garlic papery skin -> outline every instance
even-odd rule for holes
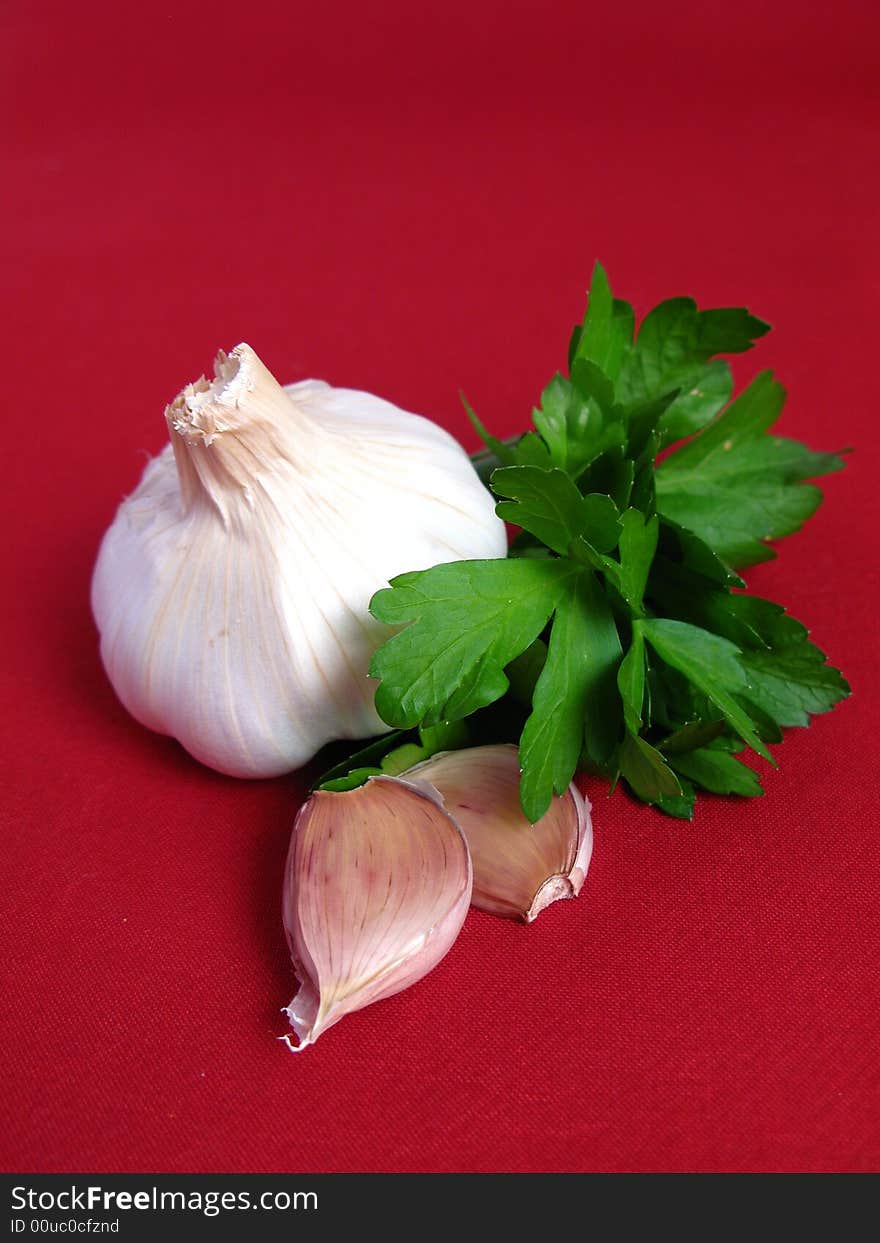
[[[520,772],[517,747],[510,745],[493,745],[441,753],[409,769],[403,776],[435,786],[445,806],[464,832],[471,853],[474,876],[472,903],[481,910],[530,922],[553,901],[578,895],[584,882],[593,850],[591,807],[572,782],[565,794],[554,798],[546,814],[534,826],[529,823],[520,806]]]
[[[282,1036],[294,1052],[303,1049],[344,1016],[402,990],[419,980],[445,956],[458,934],[470,904],[473,878],[470,857],[462,832],[431,788],[396,777],[373,777],[360,787],[343,793],[315,792],[301,809],[294,825],[286,866],[283,895],[283,922],[300,989],[285,1011],[298,1038],[298,1046]]]
[[[442,428],[373,396],[309,380],[282,389],[249,346],[243,344],[215,361],[215,378],[188,385],[165,411],[171,444],[147,465],[137,490],[123,502],[102,543],[91,588],[105,669],[124,706],[147,727],[176,737],[198,760],[240,778],[271,776],[299,767],[330,739],[367,737],[387,730],[374,709],[375,683],[366,676],[371,655],[390,632],[369,615],[369,600],[395,574],[462,558],[490,558],[506,556],[505,528],[462,448]]]

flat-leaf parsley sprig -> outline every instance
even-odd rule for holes
[[[374,617],[399,629],[374,655],[370,673],[379,680],[376,707],[387,725],[420,735],[395,734],[385,772],[400,766],[394,755],[421,756],[441,744],[453,722],[461,722],[519,743],[522,807],[534,823],[566,788],[579,765],[625,783],[636,797],[679,817],[691,817],[697,790],[749,796],[762,793],[756,773],[736,757],[746,747],[773,763],[767,744],[780,741],[782,727],[809,724],[809,715],[827,711],[848,693],[848,685],[780,605],[744,593],[737,570],[773,557],[769,543],[798,529],[821,502],[820,490],[804,480],[842,468],[842,459],[769,433],[783,406],[784,390],[766,371],[734,399],[731,368],[719,355],[743,353],[769,328],[741,307],[702,311],[687,297],[664,301],[646,316],[636,334],[632,307],[612,294],[603,268],[595,266],[585,317],[570,339],[568,374],[554,375],[533,414],[534,429],[508,443],[491,436],[467,407],[487,450],[477,462],[498,500],[497,514],[520,529],[505,560],[461,561],[398,576],[371,600]]]

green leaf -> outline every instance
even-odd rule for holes
[[[772,757],[756,733],[749,715],[736,700],[735,694],[747,688],[746,676],[738,659],[739,651],[732,643],[688,623],[667,619],[650,619],[634,623],[662,660],[681,673],[717,707],[733,729],[758,754],[772,762]]]
[[[604,267],[598,261],[594,266],[586,311],[583,323],[583,330],[575,354],[575,359],[582,358],[595,362],[603,369],[613,338],[612,332],[613,312],[613,297]]]
[[[413,743],[406,743],[388,753],[381,762],[381,772],[386,775],[397,776],[421,761],[428,758],[430,753],[426,747]]]
[[[640,631],[634,631],[631,644],[619,667],[617,678],[619,690],[622,702],[625,726],[630,733],[638,735],[642,726],[646,675],[644,639]]]
[[[681,796],[681,786],[675,774],[658,751],[639,736],[627,732],[619,750],[619,761],[621,773],[636,796],[646,803],[659,803],[665,799],[673,799]]]
[[[463,721],[448,722],[444,721],[435,725],[421,728],[419,732],[420,741],[422,746],[430,756],[442,751],[456,750],[467,746],[470,740],[468,727]]]
[[[599,552],[610,552],[616,547],[621,533],[620,516],[614,501],[606,495],[591,493],[583,497],[583,516],[581,538],[585,539]]]
[[[332,792],[345,792],[360,787],[372,776],[382,775],[382,769],[374,767],[363,767],[353,769],[343,777],[327,780],[317,786],[317,790]]]
[[[693,721],[713,719],[718,713],[705,695],[684,676],[650,652],[648,663],[647,691],[651,707],[650,722],[660,728],[674,731]]]
[[[505,672],[509,680],[511,693],[518,702],[527,705],[531,705],[536,683],[544,667],[547,657],[547,646],[542,639],[537,639],[507,666]]]
[[[440,751],[458,749],[469,742],[469,731],[464,722],[444,723],[420,730],[416,742],[412,731],[394,730],[358,749],[321,776],[311,788],[341,791],[356,788],[371,775],[385,774],[395,775]]]
[[[568,589],[557,603],[546,660],[535,687],[532,712],[523,729],[519,752],[522,771],[521,796],[523,811],[534,824],[549,808],[554,793],[561,794],[567,789],[578,763],[585,731],[596,736],[601,754],[610,754],[617,737],[607,738],[607,724],[619,718],[620,708],[614,681],[621,654],[620,643],[608,605],[593,576],[586,571],[568,583]]]
[[[663,394],[698,387],[703,365],[716,354],[740,353],[750,348],[754,340],[768,331],[770,327],[741,308],[700,311],[690,298],[674,298],[661,303],[650,312],[642,323],[634,346],[624,362],[616,388],[618,398],[628,407],[636,407]]]
[[[746,586],[743,582],[700,536],[666,516],[660,515],[659,551],[674,562],[720,586]]]
[[[638,509],[648,516],[653,516],[656,511],[655,462],[659,446],[659,437],[654,431],[648,438],[643,448],[634,461],[634,474],[630,500],[631,507]]]
[[[542,437],[535,432],[528,432],[519,439],[514,448],[514,456],[513,465],[526,466],[532,466],[548,470],[552,464],[551,456],[547,446]]]
[[[716,354],[741,353],[751,349],[755,341],[770,331],[770,325],[749,313],[746,308],[720,308],[698,312],[696,326],[698,351],[710,357]]]
[[[693,819],[696,798],[696,794],[693,785],[685,779],[679,776],[679,782],[681,789],[681,795],[662,799],[656,805],[659,810],[668,815],[675,818],[689,821]]]
[[[691,623],[731,641],[739,647],[752,646],[760,641],[753,628],[736,613],[733,602],[740,598],[701,575],[658,555],[653,565],[646,594],[652,608],[662,615]]]
[[[503,669],[538,637],[580,568],[565,560],[509,559],[455,562],[399,576],[371,599],[371,612],[380,622],[406,628],[389,639],[374,655],[369,675],[382,681],[375,696],[378,714],[390,725],[410,727],[460,719],[502,697],[509,684]]]
[[[784,406],[786,394],[783,386],[776,381],[768,369],[759,374],[716,421],[706,428],[695,438],[679,448],[667,459],[672,470],[692,470],[708,459],[729,454],[728,441],[731,446],[761,437],[778,419]]]
[[[689,722],[672,733],[659,744],[659,749],[668,756],[677,756],[697,749],[717,739],[727,728],[726,723],[723,719],[706,721],[700,720]]]
[[[547,470],[532,466],[515,466],[501,469],[495,472],[491,481],[492,490],[499,496],[511,498],[499,502],[496,506],[497,516],[527,531],[560,556],[565,556],[569,545],[581,534],[583,519],[583,498],[575,485],[564,471],[557,468]]]
[[[724,360],[716,359],[699,366],[696,370],[687,372],[678,395],[666,409],[659,420],[662,442],[666,444],[693,435],[707,424],[720,412],[730,399],[733,389],[733,377],[729,366]]]
[[[592,412],[589,403],[568,379],[557,373],[542,392],[540,408],[533,410],[533,422],[548,448],[552,465],[564,471],[568,469],[569,455],[569,440],[583,440],[592,416],[594,421],[601,421],[601,412],[594,406]]]
[[[357,769],[362,769],[379,772],[379,768],[374,766],[380,763],[383,757],[401,743],[407,737],[407,730],[393,730],[357,749],[343,760],[324,772],[312,786],[311,789],[331,788],[329,783],[345,777]]]
[[[571,335],[568,375],[553,375],[533,415],[534,429],[511,441],[491,437],[465,400],[471,422],[489,448],[475,463],[499,498],[497,514],[520,528],[504,561],[461,562],[400,576],[371,602],[375,617],[396,630],[373,658],[377,711],[399,731],[328,775],[334,780],[360,780],[378,765],[391,772],[423,755],[471,741],[519,740],[524,808],[536,820],[568,782],[577,762],[614,782],[622,775],[632,791],[672,816],[692,817],[696,788],[743,794],[759,793],[757,777],[734,758],[744,744],[773,762],[766,744],[780,739],[783,726],[804,723],[848,694],[847,684],[808,640],[806,629],[777,605],[731,590],[746,586],[731,568],[772,557],[766,542],[797,528],[821,496],[806,480],[841,467],[841,460],[772,434],[785,393],[765,372],[731,403],[732,375],[724,356],[748,350],[768,327],[741,307],[701,311],[690,298],[669,299],[648,314],[634,339],[632,307],[613,296],[603,267],[595,266],[584,322]],[[682,443],[658,462],[660,450],[681,439]],[[468,734],[453,734],[475,712]]]
[[[626,413],[627,432],[626,439],[627,450],[630,455],[638,459],[643,454],[647,457],[652,473],[654,468],[654,460],[663,442],[661,426],[664,417],[675,399],[674,391],[651,399],[629,409]]]
[[[492,476],[491,487],[496,494],[514,499],[501,501],[496,507],[497,516],[528,531],[561,556],[566,556],[571,544],[583,537],[600,553],[615,548],[621,531],[617,508],[609,497],[600,495],[583,497],[577,487],[565,472],[557,468],[545,470],[528,465],[498,469]]]
[[[849,687],[838,670],[826,664],[824,654],[808,641],[806,628],[780,606],[760,598],[720,590],[694,574],[657,557],[650,584],[652,602],[663,607],[664,612],[674,611],[678,618],[710,630],[736,644],[740,651],[739,661],[748,681],[738,696],[759,727],[758,731],[764,739],[777,740],[781,737],[778,726],[808,725],[810,715],[826,712],[849,693]]]
[[[674,755],[670,761],[676,772],[683,775],[702,788],[718,794],[730,794],[749,797],[764,794],[756,773],[728,752],[705,748]]]
[[[840,672],[825,662],[825,655],[807,640],[803,639],[788,647],[766,651],[758,650],[743,652],[741,661],[750,681],[742,696],[767,714],[780,726],[808,726],[810,716],[826,712],[850,694],[850,688]]]
[[[521,529],[510,542],[508,548],[508,557],[515,558],[551,558],[555,555],[550,549],[529,532]]]
[[[785,391],[764,371],[716,421],[660,464],[656,473],[657,502],[660,513],[696,533],[729,565],[750,566],[775,555],[764,541],[780,538],[798,529],[821,502],[821,491],[803,480],[842,468],[843,461],[833,454],[813,453],[798,442],[765,434],[781,412]]]
[[[657,517],[648,519],[638,510],[630,508],[621,517],[621,531],[619,539],[620,567],[619,581],[616,585],[624,599],[635,612],[640,612],[648,576],[657,545],[659,525]]]
[[[776,743],[781,742],[783,737],[781,729],[771,715],[748,698],[744,691],[735,696],[737,703],[741,706],[751,719],[758,735],[765,743]]]
[[[726,732],[714,738],[706,743],[707,749],[722,751],[732,754],[739,754],[745,749],[745,745],[741,739]]]
[[[578,360],[593,361],[611,380],[616,377],[632,340],[633,324],[632,308],[626,303],[613,298],[604,268],[598,261],[594,268],[587,308],[581,331],[573,334],[569,356],[570,369],[574,369]]]
[[[635,477],[635,464],[631,458],[625,457],[623,447],[617,444],[590,465],[586,472],[579,480],[579,487],[583,494],[600,493],[610,495],[620,511],[629,506]]]
[[[595,363],[585,358],[577,358],[571,369],[571,377],[569,382],[583,397],[592,399],[599,408],[605,420],[618,420],[622,415],[622,411],[615,404],[613,383],[602,369]]]
[[[763,648],[787,647],[806,640],[808,636],[807,628],[785,611],[783,606],[756,596],[737,594],[727,598],[727,610],[752,637],[751,645]]]
[[[552,465],[573,475],[578,474],[602,449],[601,437],[603,425],[602,412],[597,403],[584,396],[568,379],[557,373],[542,393],[540,408],[533,410],[533,420],[547,447]]]
[[[612,446],[623,444],[624,433],[619,410],[613,405],[613,389],[610,381],[595,364],[581,359],[576,364],[571,380],[557,373],[543,391],[540,408],[533,410],[533,422],[540,433],[551,464],[578,478],[586,467]],[[545,464],[523,455],[520,450],[515,459],[516,464]]]

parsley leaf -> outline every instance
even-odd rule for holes
[[[582,325],[575,328],[569,349],[569,368],[574,375],[579,362],[593,362],[605,376],[615,380],[630,349],[634,325],[633,311],[629,304],[612,296],[606,273],[602,265],[597,263],[594,268],[587,309]]]
[[[619,399],[630,409],[642,407],[670,393],[678,394],[662,415],[659,423],[665,441],[692,434],[716,415],[730,396],[732,381],[728,365],[722,361],[708,362],[716,354],[737,353],[750,349],[755,339],[767,332],[770,327],[741,308],[699,311],[695,302],[688,298],[673,298],[662,303],[647,315],[641,326],[634,346],[626,358],[616,388]]]
[[[499,699],[509,687],[504,668],[539,636],[580,568],[567,560],[516,560],[454,562],[398,576],[372,599],[371,610],[376,619],[391,625],[413,623],[387,641],[373,657],[369,675],[382,680],[376,695],[377,710],[386,723],[405,728],[461,719]]]
[[[587,570],[568,581],[567,590],[557,604],[545,663],[533,691],[533,709],[523,729],[520,748],[522,770],[521,797],[524,813],[535,823],[549,806],[553,793],[562,794],[573,778],[584,744],[596,763],[606,762],[617,740],[614,725],[620,711],[615,679],[622,651],[610,608],[594,576]]]
[[[637,627],[633,631],[631,644],[619,667],[618,674],[618,687],[622,702],[625,728],[633,735],[638,735],[642,727],[646,680],[646,657],[643,634]]]
[[[644,515],[637,510],[630,508],[621,517],[622,530],[619,541],[620,557],[620,574],[617,586],[622,596],[636,613],[640,610],[649,572],[657,546],[659,525],[656,515],[646,519]]]
[[[749,681],[738,659],[739,651],[730,641],[688,623],[671,619],[651,619],[635,623],[643,636],[665,662],[681,673],[715,705],[732,728],[756,753],[769,760],[773,758],[761,741],[748,714],[738,703],[736,695],[747,690]]]
[[[533,420],[540,437],[541,450],[537,448],[534,438],[523,438],[513,452],[512,463],[557,466],[576,479],[593,461],[610,448],[623,442],[624,434],[618,411],[614,407],[611,387],[602,372],[590,364],[584,364],[579,373],[580,385],[557,373],[541,394],[541,406],[533,411]]]
[[[620,747],[619,760],[622,774],[635,795],[643,801],[650,803],[661,803],[665,800],[678,798],[683,793],[679,781],[661,753],[636,734],[627,732]]]
[[[763,791],[756,773],[728,752],[710,748],[700,748],[670,757],[670,763],[677,773],[690,779],[706,790],[719,794],[731,794],[745,797],[762,795]]]
[[[708,721],[700,720],[693,721],[681,726],[660,743],[660,748],[667,756],[673,756],[697,749],[713,741],[724,733],[725,723],[722,718]]]
[[[792,533],[813,513],[822,499],[819,489],[801,481],[843,468],[840,456],[812,452],[795,441],[765,434],[780,415],[784,399],[784,389],[764,371],[717,421],[664,461],[656,471],[657,501],[661,513],[699,535],[728,565],[749,566],[776,555],[764,542]]]
[[[566,473],[555,468],[548,471],[531,465],[498,469],[492,476],[492,487],[496,495],[514,499],[501,501],[495,508],[498,516],[527,530],[560,556],[566,556],[572,544],[583,538],[598,553],[608,552],[617,545],[621,530],[617,507],[608,496],[598,494],[582,495]]]
[[[780,740],[782,727],[807,724],[811,714],[826,711],[850,692],[845,680],[809,641],[806,629],[779,606],[738,590],[747,586],[732,567],[746,567],[775,555],[766,543],[797,529],[819,503],[820,492],[806,480],[841,468],[842,460],[771,433],[786,394],[766,371],[732,401],[733,377],[725,357],[749,350],[768,326],[741,307],[701,310],[690,298],[667,299],[647,315],[637,331],[631,306],[613,295],[604,268],[596,264],[585,319],[574,329],[569,346],[569,373],[552,376],[524,434],[506,442],[491,435],[465,401],[469,417],[488,450],[473,460],[497,499],[497,515],[521,528],[505,560],[458,562],[398,576],[372,599],[372,613],[396,631],[375,654],[370,672],[377,679],[376,710],[398,732],[384,749],[374,744],[351,758],[354,775],[337,766],[327,777],[338,783],[375,770],[396,771],[467,723],[456,738],[519,742],[522,807],[533,822],[566,787],[579,762],[671,815],[691,819],[698,790],[745,797],[762,793],[757,775],[735,757],[744,744],[772,763],[767,743]]]
[[[772,651],[750,650],[742,655],[741,662],[750,678],[750,685],[744,696],[751,704],[765,712],[778,726],[805,726],[809,724],[809,716],[826,712],[849,694],[849,686],[838,670],[825,663],[825,655],[807,640],[798,644]]]
[[[666,814],[672,817],[689,821],[693,819],[696,799],[696,792],[694,786],[684,778],[679,775],[679,784],[681,788],[681,795],[664,798],[657,803],[657,807]]]
[[[690,436],[710,422],[724,407],[730,399],[733,389],[733,378],[729,364],[722,359],[714,359],[688,374],[677,396],[664,411],[661,422],[663,437],[665,443]]]

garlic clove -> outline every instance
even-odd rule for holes
[[[593,837],[589,803],[572,784],[563,796],[555,797],[547,813],[533,826],[527,821],[520,804],[520,772],[517,748],[511,744],[470,748],[439,754],[409,769],[403,777],[429,783],[439,791],[445,806],[465,834],[471,854],[474,874],[472,904],[485,911],[530,922],[547,906],[558,899],[577,896],[583,884],[592,854]]]
[[[215,361],[215,376],[186,386],[165,412],[171,444],[147,465],[139,486],[122,504],[103,541],[92,581],[92,607],[101,637],[101,658],[116,692],[132,714],[149,728],[174,736],[197,758],[222,772],[241,777],[275,776],[303,765],[329,740],[369,737],[387,730],[374,709],[375,686],[367,672],[371,656],[389,632],[368,613],[371,596],[398,573],[464,558],[505,557],[505,527],[462,448],[438,426],[373,396],[308,380],[283,389],[251,348],[244,343]]]
[[[293,1051],[300,1051],[346,1015],[404,989],[426,975],[449,951],[461,927],[470,904],[473,876],[468,849],[462,833],[432,788],[396,777],[375,777],[359,788],[343,793],[315,792],[299,812],[293,830],[286,866],[283,899],[284,925],[300,988],[286,1012],[300,1043],[296,1046],[283,1037]]]

